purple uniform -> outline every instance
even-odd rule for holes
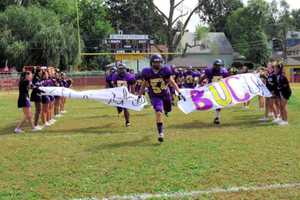
[[[118,74],[119,73],[114,73],[112,77],[112,82],[113,86],[119,87],[123,87],[123,86],[128,88],[131,93],[131,86],[135,84],[135,78],[134,74],[132,74],[127,72],[122,75]],[[128,113],[127,109],[119,107],[117,107],[118,113],[121,113],[123,110]],[[129,115],[128,117],[126,113],[124,113],[125,115],[126,123],[129,123]]]
[[[186,88],[194,88],[195,86],[195,80],[198,76],[198,74],[192,71],[186,71],[188,72],[184,73],[184,79],[185,77],[184,86]]]
[[[205,74],[207,78],[209,83],[216,82],[220,81],[220,80],[229,76],[229,72],[228,71],[225,67],[222,67],[218,69],[215,69],[211,67],[205,70]]]
[[[30,85],[31,85],[30,81],[26,80],[22,80],[24,81],[20,81],[19,86],[19,91],[18,104],[18,108],[29,107],[30,107],[29,90]]]
[[[171,96],[168,85],[168,81],[172,74],[172,73],[169,67],[163,67],[157,73],[152,70],[152,68],[145,68],[142,72],[142,76],[144,80],[148,83],[148,93],[152,103],[153,107],[156,112],[163,112],[163,110],[166,112],[170,112],[171,110],[172,99]]]
[[[181,72],[177,72],[175,75],[175,80],[179,88],[182,88],[184,84],[184,72],[180,71]]]
[[[42,103],[45,104],[49,103],[50,101],[50,97],[46,95],[43,95],[42,98]],[[46,87],[50,86],[49,83],[49,81],[47,80],[42,80],[41,82],[41,86]]]
[[[48,81],[48,86],[52,87],[56,86],[55,81],[54,79],[50,78],[46,81]],[[49,96],[51,102],[53,102],[55,99],[55,97],[51,95],[52,96]]]
[[[129,73],[126,72],[124,75],[120,75],[117,73],[115,73],[112,77],[112,82],[114,86],[120,87],[124,86],[129,88],[127,89],[130,89],[130,86],[135,84],[135,76],[133,74]]]
[[[41,85],[41,79],[37,76],[36,75],[32,81],[32,87],[33,87],[31,95],[30,100],[34,102],[40,103],[42,99],[41,95],[41,91],[38,89]]]

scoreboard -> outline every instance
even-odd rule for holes
[[[127,34],[126,34],[113,34],[108,38],[110,39],[106,39],[107,49],[109,52],[114,53],[146,53],[150,52],[153,41],[150,40],[148,35]]]

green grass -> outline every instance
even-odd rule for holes
[[[27,133],[19,135],[12,134],[15,125],[22,114],[16,107],[17,93],[0,92],[0,199],[68,199],[84,197],[96,197],[101,198],[107,196],[143,193],[154,193],[203,190],[213,188],[226,188],[238,186],[251,186],[281,183],[291,183],[300,182],[300,127],[299,119],[300,113],[300,88],[296,88],[289,104],[290,125],[286,127],[279,127],[270,123],[261,124],[257,121],[263,114],[256,109],[257,103],[253,101],[251,110],[242,110],[240,106],[222,111],[222,127],[212,127],[213,112],[199,112],[189,115],[185,115],[176,108],[166,122],[166,142],[159,146],[156,140],[156,131],[153,112],[150,107],[140,113],[132,112],[132,127],[126,129],[122,118],[118,118],[115,109],[93,101],[82,101],[76,100],[68,101],[67,106],[68,113],[52,127],[44,130],[40,133]],[[300,199],[300,189],[272,190],[254,192],[245,192],[226,194],[205,195],[200,199]]]

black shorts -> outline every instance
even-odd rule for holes
[[[42,102],[42,97],[36,94],[32,93],[30,99],[30,101],[38,103]]]
[[[50,101],[49,96],[44,96],[46,95],[42,96],[42,103],[44,104],[48,104]]]
[[[22,108],[26,107],[27,108],[31,106],[29,97],[19,97],[18,100],[18,108]]]
[[[280,95],[281,99],[282,97],[287,100],[289,100],[292,94],[291,90],[283,90],[281,92],[280,90]]]

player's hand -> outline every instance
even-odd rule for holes
[[[138,102],[139,104],[142,100],[142,95],[138,95],[137,103]]]
[[[186,101],[186,100],[185,96],[181,93],[178,94],[178,95],[180,98],[181,99],[184,101]]]

